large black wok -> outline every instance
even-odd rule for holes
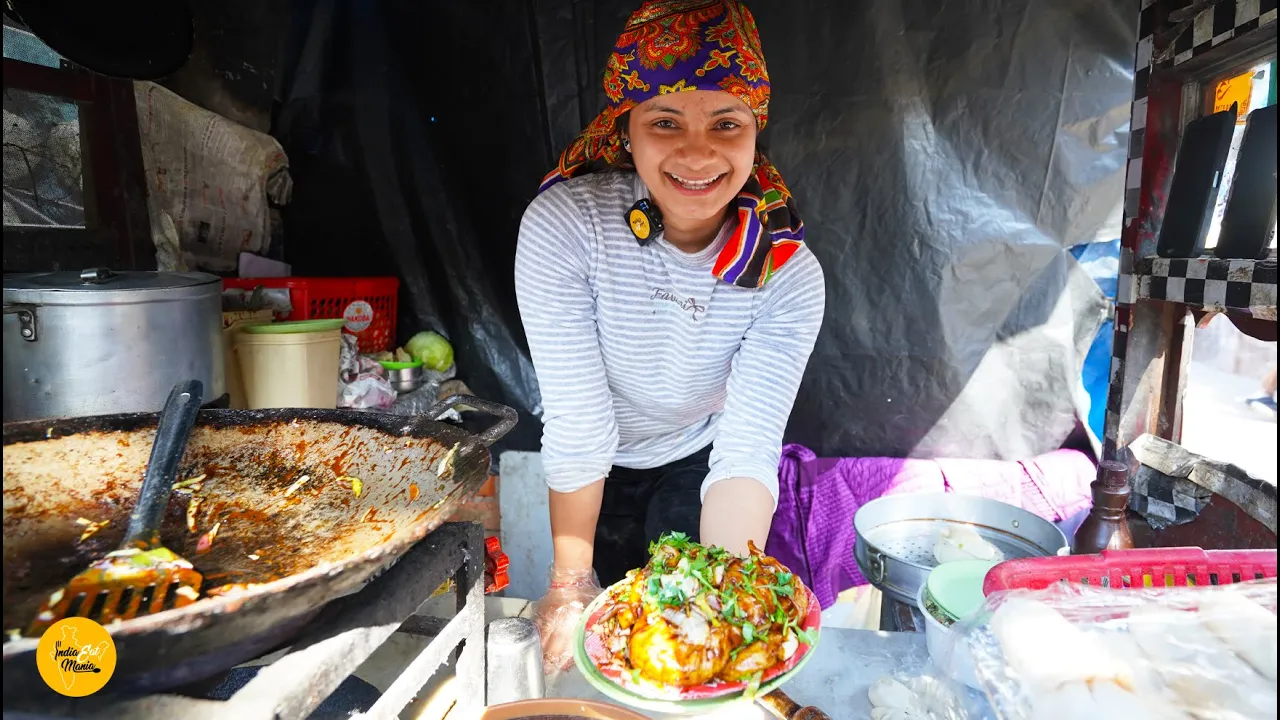
[[[476,492],[487,478],[491,459],[486,447],[515,425],[516,414],[509,407],[455,395],[418,418],[349,410],[204,410],[200,414],[182,462],[181,479],[204,475],[194,533],[186,525],[189,495],[174,493],[162,531],[163,544],[191,561],[205,576],[205,590],[226,595],[204,598],[191,605],[109,626],[117,648],[118,665],[106,691],[128,694],[170,689],[208,678],[284,643],[329,601],[356,590],[448,518],[457,503]],[[3,426],[3,628],[26,628],[41,602],[87,564],[119,545],[142,478],[156,427],[157,414],[131,414],[52,421],[15,422]],[[46,690],[34,662],[38,638],[20,638],[3,644],[4,696],[8,699]],[[477,436],[434,419],[460,404],[500,417],[498,423]],[[78,518],[110,524],[83,542]],[[197,540],[217,522],[222,524],[208,552],[197,552]]]

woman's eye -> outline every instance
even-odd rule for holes
[[[716,128],[723,130],[733,130],[738,128],[739,126],[736,122],[727,120],[718,124]]]
[[[654,127],[665,129],[672,129],[676,127],[675,123],[668,119],[661,119],[654,122]]]

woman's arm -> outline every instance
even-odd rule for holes
[[[703,501],[700,526],[700,540],[704,543],[721,547],[739,555],[746,555],[748,551],[747,539],[752,539],[762,550],[769,532],[776,499],[763,482],[752,478],[734,477],[717,481],[706,489]]]
[[[593,567],[594,535],[602,502],[604,479],[572,492],[560,492],[552,489],[548,490],[551,528],[553,539],[554,567],[566,571],[586,571]]]
[[[531,203],[521,222],[515,266],[517,300],[541,391],[543,431],[541,454],[550,492],[551,529],[557,569],[586,570],[591,568],[593,539],[601,502],[603,481],[611,466],[618,442],[613,406],[597,335],[594,298],[590,280],[594,265],[589,218],[575,201],[568,186],[560,185],[541,194]]]
[[[768,293],[763,308],[745,335],[741,347],[732,362],[725,407],[719,423],[710,461],[710,472],[702,487],[703,499],[700,533],[702,542],[721,546],[736,553],[745,553],[748,538],[763,548],[767,538],[778,495],[778,470],[783,434],[806,366],[822,322],[825,303],[825,286],[821,267],[808,249],[802,249],[761,292]]]

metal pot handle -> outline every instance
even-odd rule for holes
[[[491,445],[506,434],[517,424],[518,414],[514,409],[498,403],[462,394],[455,394],[440,400],[423,414],[433,420],[438,420],[450,410],[460,406],[464,406],[500,418],[496,424],[477,435],[477,439],[487,447]]]
[[[883,555],[877,550],[872,549],[869,553],[868,560],[868,568],[872,577],[865,578],[870,582],[877,585],[883,582],[885,575],[885,565]]]
[[[19,328],[19,333],[23,340],[31,342],[38,340],[37,331],[36,310],[38,306],[30,304],[3,304],[3,315],[14,314],[18,316]]]
[[[79,275],[80,279],[83,284],[100,284],[112,278],[115,273],[107,268],[95,267],[82,270]]]

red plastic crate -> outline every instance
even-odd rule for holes
[[[1087,584],[1096,587],[1125,588],[1176,587],[1233,584],[1241,581],[1277,577],[1277,550],[1204,550],[1193,547],[1177,548],[1110,550],[1099,554],[1017,559],[1001,563],[990,570],[984,580],[984,595],[1003,590],[1020,589],[1039,590],[1059,582]]]
[[[341,318],[348,320],[344,331],[357,336],[361,353],[373,353],[392,350],[395,339],[399,280],[393,277],[332,278],[300,277],[279,277],[275,278],[224,278],[223,288],[251,291],[259,285],[270,289],[289,288],[293,312],[286,314],[276,314],[279,320],[336,319]]]

